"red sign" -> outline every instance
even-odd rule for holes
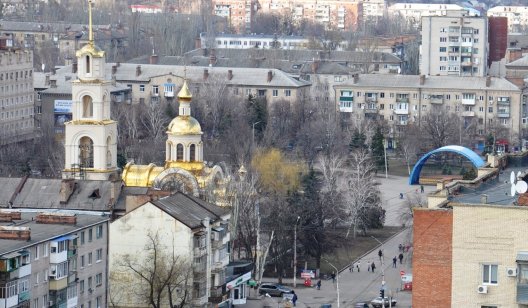
[[[405,273],[402,269],[400,272],[400,276],[406,275],[405,274]]]

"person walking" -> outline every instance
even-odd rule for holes
[[[399,259],[401,265],[402,263],[403,257],[403,253],[400,253],[398,257]]]
[[[370,273],[371,268],[371,264],[370,261],[367,261],[367,269]]]
[[[400,252],[404,251],[403,250],[403,245],[400,243],[398,247]]]
[[[372,273],[376,272],[375,271],[375,269],[376,267],[374,262],[373,261],[371,265]]]
[[[358,260],[358,263],[357,261],[356,266],[358,273],[360,272],[360,262],[362,261]]]
[[[332,272],[331,276],[333,284],[334,283],[335,283],[336,276],[335,272]]]
[[[316,284],[317,290],[320,290],[321,288],[321,280],[319,279]]]
[[[424,186],[422,185],[420,185],[420,192],[423,193],[424,193]]]
[[[397,258],[398,257],[394,256],[393,261],[393,268],[394,268],[398,267],[396,266],[397,262]]]
[[[293,306],[296,307],[296,303],[298,299],[297,294],[296,295],[295,291],[292,291],[293,296],[292,299]]]
[[[378,255],[381,262],[383,255],[383,254],[382,250],[381,249],[378,251]]]

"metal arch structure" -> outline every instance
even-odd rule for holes
[[[454,145],[449,145],[434,150],[429,152],[420,158],[420,159],[414,166],[409,178],[409,185],[419,184],[419,180],[421,171],[423,166],[430,156],[437,153],[444,152],[450,152],[458,154],[463,156],[467,158],[475,167],[479,168],[485,165],[484,161],[478,154],[471,150],[465,147]]]

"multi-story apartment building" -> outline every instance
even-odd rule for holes
[[[34,138],[34,121],[33,117],[34,113],[33,75],[33,54],[31,50],[12,47],[13,41],[5,37],[0,37],[0,145],[27,140]]]
[[[386,0],[362,0],[363,12],[363,16],[365,20],[372,19],[377,19],[383,17],[387,12],[387,4]]]
[[[1,221],[0,226],[0,307],[11,307],[107,307],[107,280],[108,218],[100,215],[73,213],[69,211],[60,211],[46,212],[46,210],[32,211],[4,211],[0,212]]]
[[[218,16],[227,18],[229,26],[239,33],[247,33],[251,31],[252,26],[258,7],[258,2],[255,0],[213,0],[213,14]]]
[[[493,126],[498,125],[508,129],[511,139],[518,137],[521,130],[521,90],[506,79],[490,77],[467,77],[398,75],[394,76],[393,75],[359,75],[334,87],[336,94],[336,108],[343,113],[349,113],[351,119],[373,118],[386,120],[395,127],[396,133],[403,127],[411,123],[420,125],[422,117],[436,107],[443,107],[445,112],[454,112],[464,118],[464,123],[476,125],[477,141],[480,142]]]
[[[492,8],[487,11],[487,16],[489,17],[493,16],[498,17],[507,17],[508,21],[508,28],[510,33],[515,33],[522,32],[528,25],[528,6],[497,6]]]
[[[486,17],[467,16],[469,15],[459,12],[448,12],[446,16],[434,16],[422,17],[422,41],[420,59],[420,73],[426,75],[476,76],[486,76],[487,72],[488,48],[488,23]]]
[[[118,307],[149,307],[146,298],[141,298],[138,288],[142,288],[142,284],[138,283],[138,277],[125,267],[119,265],[121,260],[127,255],[136,257],[138,262],[143,262],[147,256],[145,247],[149,245],[149,239],[148,234],[157,236],[160,252],[168,255],[169,261],[174,255],[190,269],[190,279],[180,283],[177,287],[183,292],[186,287],[190,293],[190,302],[193,307],[204,307],[211,297],[222,298],[222,288],[226,282],[225,268],[229,263],[229,244],[230,236],[228,225],[231,210],[213,205],[197,198],[179,192],[171,196],[155,201],[148,202],[133,209],[128,209],[125,215],[110,224],[110,273],[111,295]],[[167,298],[163,297],[161,302],[166,303]],[[186,275],[182,270],[181,275]],[[243,290],[240,294],[246,294]]]
[[[415,24],[420,24],[422,17],[431,16],[446,16],[449,11],[465,11],[466,9],[459,5],[455,4],[445,4],[423,3],[394,3],[388,7],[388,12],[389,16],[400,16],[411,22]]]

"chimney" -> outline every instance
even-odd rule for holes
[[[424,85],[425,83],[426,76],[424,75],[420,75],[419,78],[420,85]]]
[[[112,67],[112,75],[115,75],[117,71],[117,67],[118,66],[114,65]]]
[[[201,44],[201,40],[198,36],[198,38],[195,38],[195,49],[199,49],[202,48]]]
[[[353,83],[356,84],[358,82],[359,78],[359,74],[354,74],[353,77]]]
[[[154,55],[154,54],[150,56],[149,60],[149,64],[158,64],[158,55]]]
[[[522,50],[519,48],[509,48],[508,51],[509,56],[508,57],[508,63],[512,62],[521,58],[522,56]]]
[[[141,67],[139,64],[136,68],[136,77],[141,75]]]
[[[320,61],[318,60],[313,60],[311,65],[312,73],[315,74],[316,74],[319,67]]]
[[[209,75],[208,70],[209,69],[204,69],[203,74],[203,80],[207,80]]]
[[[30,232],[31,232],[29,227],[4,226],[0,226],[0,239],[13,240],[23,240],[25,241],[30,240],[31,236]]]
[[[271,82],[271,81],[273,77],[273,73],[270,69],[267,74],[267,81],[268,83]]]
[[[211,53],[209,59],[209,66],[214,66],[212,65],[216,64],[217,58],[215,54],[215,49],[211,49]]]
[[[77,62],[73,62],[72,65],[72,73],[77,73],[78,66]]]
[[[76,223],[76,216],[75,214],[57,213],[39,213],[36,217],[36,222],[42,224],[70,224],[75,225]]]
[[[19,212],[2,212],[4,211],[0,212],[0,222],[11,222],[14,220],[21,220],[21,213]]]
[[[486,194],[482,194],[480,200],[481,204],[487,204],[488,202],[488,196]]]
[[[227,76],[228,80],[232,80],[233,76],[233,74],[232,70],[228,70],[228,78]]]
[[[486,76],[486,87],[490,87],[491,85],[491,76]]]
[[[66,204],[73,193],[75,189],[75,180],[73,179],[65,179],[61,181],[61,188],[59,192],[59,196],[60,204]]]

